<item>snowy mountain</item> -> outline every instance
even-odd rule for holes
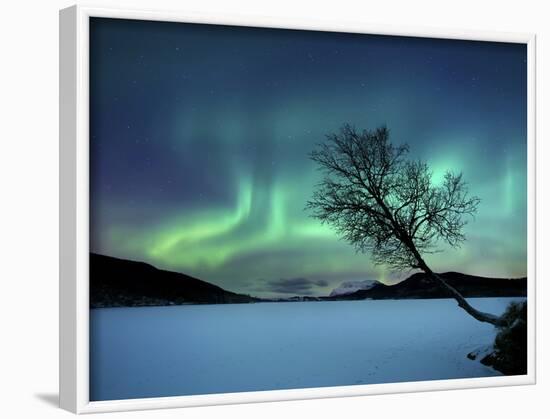
[[[386,285],[380,282],[374,281],[370,288],[352,291],[342,285],[331,293],[326,299],[331,300],[398,299],[414,299],[447,298],[451,297],[450,293],[430,279],[423,272],[417,272],[401,282],[391,285]],[[527,281],[526,277],[513,279],[481,277],[454,272],[448,272],[438,274],[446,280],[448,284],[455,288],[465,297],[471,298],[478,297],[523,297],[527,295]],[[335,294],[342,288],[345,290],[343,294]]]
[[[329,296],[331,297],[350,294],[360,290],[366,290],[370,289],[380,282],[376,280],[364,280],[362,281],[347,281],[343,282],[340,286],[331,291]]]

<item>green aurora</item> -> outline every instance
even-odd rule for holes
[[[323,295],[346,280],[376,279],[390,284],[406,277],[412,272],[394,272],[372,264],[368,255],[360,254],[303,210],[320,176],[307,154],[346,121],[364,129],[387,124],[395,143],[409,143],[412,157],[426,160],[432,169],[434,182],[440,182],[446,169],[463,172],[472,193],[481,198],[478,214],[466,227],[467,240],[459,250],[442,246],[440,252],[426,258],[434,269],[497,277],[526,276],[527,264],[526,46],[510,44],[304,32],[198,25],[93,19],[91,27],[91,251],[150,263],[158,267],[183,272],[237,292],[261,296],[300,294]],[[287,291],[272,285],[288,281]]]

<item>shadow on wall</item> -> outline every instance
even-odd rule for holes
[[[38,393],[34,395],[36,398],[49,405],[55,407],[59,407],[59,394],[57,393]]]

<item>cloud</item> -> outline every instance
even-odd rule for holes
[[[273,292],[288,294],[304,294],[309,292],[315,287],[324,287],[328,285],[328,282],[325,280],[313,280],[305,278],[282,278],[276,280],[268,281],[267,284],[268,289]]]

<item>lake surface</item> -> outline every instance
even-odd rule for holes
[[[92,401],[137,398],[365,384],[493,376],[501,374],[465,357],[470,351],[493,342],[496,330],[490,325],[476,321],[459,308],[453,299],[431,300],[397,300],[271,303],[92,309],[90,320],[90,397]],[[520,298],[478,298],[469,300],[476,308],[500,315],[509,302],[525,300]]]

